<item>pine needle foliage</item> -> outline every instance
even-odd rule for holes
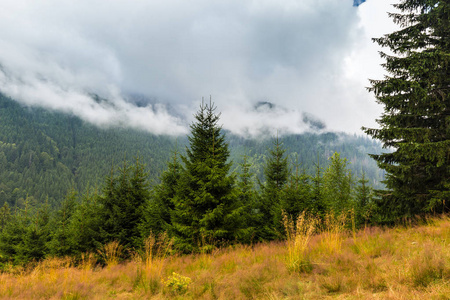
[[[186,155],[181,155],[181,159],[184,164],[184,168],[181,172],[176,194],[172,201],[174,206],[171,219],[172,223],[170,231],[176,240],[174,244],[180,251],[189,252],[199,250],[197,246],[202,240],[210,240],[218,243],[234,241],[241,227],[239,223],[241,219],[242,207],[237,200],[234,184],[236,178],[228,173],[232,164],[228,162],[229,154],[229,149],[221,128],[218,124],[220,114],[215,113],[216,107],[210,100],[209,104],[202,103],[199,110],[195,116],[195,121],[190,127],[189,145],[186,149]]]
[[[281,208],[282,210],[281,200],[283,196],[283,190],[288,181],[289,176],[288,159],[287,161],[286,151],[281,140],[277,136],[273,141],[273,145],[269,152],[265,162],[264,175],[265,180],[264,184],[261,184],[261,194],[258,208],[260,212],[260,222],[259,226],[261,229],[258,233],[261,240],[271,240],[279,238],[284,230],[283,226]]]
[[[381,57],[386,60],[383,66],[388,74],[381,80],[372,80],[369,90],[375,94],[378,102],[384,106],[384,112],[378,121],[380,129],[363,128],[367,134],[382,141],[385,147],[392,148],[393,152],[372,156],[387,173],[385,182],[388,191],[381,193],[379,204],[385,222],[392,222],[401,218],[406,218],[431,212],[441,212],[450,210],[444,201],[450,198],[450,28],[450,2],[439,0],[403,0],[393,6],[400,11],[389,15],[402,29],[373,40],[380,45],[389,49],[389,53],[381,52]]]

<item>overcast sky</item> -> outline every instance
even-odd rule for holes
[[[369,78],[382,78],[383,72],[378,55],[379,48],[370,39],[397,29],[385,13],[393,10],[391,5],[399,0],[370,0],[355,8],[352,0],[190,0],[133,0],[0,0],[0,91],[27,105],[41,106],[73,114],[97,125],[131,126],[160,134],[184,134],[203,97],[209,99],[210,95],[220,111],[223,127],[239,134],[257,134],[265,131],[298,133],[310,129],[303,121],[305,115],[323,121],[327,130],[361,133],[360,126],[376,126],[375,119],[381,115],[382,108],[366,90]],[[255,104],[263,101],[274,103],[274,107],[262,106],[255,109]],[[109,101],[93,101],[91,94],[96,94]]]

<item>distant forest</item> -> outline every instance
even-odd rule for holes
[[[24,207],[25,199],[31,204],[47,203],[52,207],[59,207],[68,192],[72,190],[82,194],[87,188],[101,188],[105,177],[125,160],[131,162],[137,156],[144,165],[151,184],[159,183],[159,177],[174,150],[183,153],[188,142],[187,137],[179,137],[157,136],[147,132],[121,128],[99,128],[83,121],[76,117],[39,108],[26,107],[0,93],[0,172],[0,207],[7,203],[11,207]],[[382,152],[381,143],[366,137],[333,132],[323,133],[312,132],[296,135],[280,136],[288,157],[290,168],[299,163],[309,176],[314,174],[317,162],[324,168],[329,164],[329,158],[336,152],[349,161],[349,167],[355,177],[360,177],[363,171],[372,186],[381,189],[384,173],[367,154],[378,154]],[[246,155],[254,180],[263,181],[264,163],[275,136],[269,136],[259,139],[248,139],[225,132],[230,149],[231,172],[240,172],[240,165]]]
[[[0,266],[28,263],[50,256],[72,256],[80,258],[86,253],[94,252],[111,243],[117,243],[125,249],[125,258],[133,251],[141,248],[148,237],[154,235],[165,235],[173,241],[174,250],[179,253],[203,252],[234,243],[251,243],[284,239],[286,218],[294,218],[306,210],[321,219],[330,214],[350,214],[353,226],[380,221],[382,216],[377,210],[374,191],[362,166],[369,161],[362,159],[360,177],[354,175],[350,168],[351,162],[333,149],[348,153],[356,163],[362,147],[358,141],[375,148],[377,144],[365,139],[341,136],[331,133],[319,135],[309,134],[287,137],[272,137],[265,141],[250,141],[226,135],[219,124],[219,116],[213,103],[202,103],[190,127],[191,131],[183,143],[177,144],[176,140],[122,129],[96,129],[73,118],[38,110],[28,111],[10,100],[2,98],[2,111],[9,111],[9,130],[4,131],[12,136],[2,142],[3,173],[6,179],[2,183],[4,200],[0,212]],[[308,147],[287,151],[287,145],[305,143]],[[235,161],[230,153],[230,140],[233,144]],[[127,151],[135,151],[132,158]],[[316,150],[308,156],[302,154]],[[330,154],[326,164],[324,158]],[[119,148],[123,153],[115,153]]]

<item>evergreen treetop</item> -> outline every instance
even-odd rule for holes
[[[207,244],[224,242],[234,240],[240,228],[240,215],[242,208],[237,200],[234,186],[235,178],[229,174],[231,163],[227,162],[229,155],[228,145],[218,123],[220,114],[215,113],[216,108],[211,101],[209,105],[202,103],[198,112],[195,116],[196,122],[191,125],[191,134],[189,138],[189,145],[186,149],[186,156],[180,156],[185,166],[180,176],[175,197],[173,199],[174,209],[172,213],[172,221],[171,230],[175,238],[175,244],[181,251],[190,252],[196,250],[202,242]]]

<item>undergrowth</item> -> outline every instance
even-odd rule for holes
[[[228,247],[224,247],[208,254],[177,255],[173,253],[171,240],[165,235],[158,236],[150,235],[144,244],[142,251],[137,251],[126,261],[116,260],[121,256],[120,245],[109,245],[103,248],[102,256],[86,253],[75,263],[72,258],[48,258],[29,267],[11,267],[0,273],[0,299],[208,299],[314,299],[332,297],[347,299],[450,299],[450,219],[446,217],[434,219],[422,225],[408,228],[400,227],[389,229],[369,227],[356,231],[350,226],[343,226],[343,216],[329,216],[330,220],[323,222],[304,212],[294,220],[284,217],[287,235],[287,241]],[[106,262],[99,265],[98,258]],[[322,224],[328,224],[329,228],[324,228]],[[346,217],[347,224],[352,219]]]

